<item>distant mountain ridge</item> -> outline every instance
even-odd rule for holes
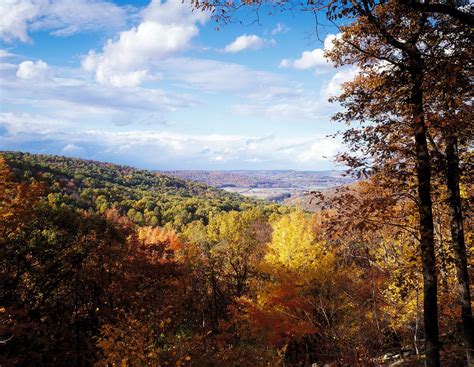
[[[199,182],[218,188],[234,187],[241,188],[281,188],[296,189],[321,188],[330,188],[350,183],[356,181],[352,178],[344,175],[344,171],[307,171],[285,170],[236,170],[222,171],[200,170],[175,170],[173,171],[162,171],[164,174],[183,179],[188,179]]]

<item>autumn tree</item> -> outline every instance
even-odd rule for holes
[[[157,233],[155,229],[144,230],[138,234],[133,223],[115,210],[106,210],[105,217],[69,207],[56,201],[54,195],[45,197],[42,185],[16,182],[14,175],[3,159],[0,163],[0,211],[1,215],[0,228],[4,235],[0,239],[0,331],[1,365],[17,365],[81,366],[132,363],[146,363],[154,365],[163,361],[174,363],[188,356],[173,352],[167,345],[174,345],[176,325],[182,321],[180,299],[181,275],[180,268],[174,260],[173,251],[179,247],[178,239],[170,234]]]
[[[341,365],[369,365],[378,361],[383,352],[401,349],[402,338],[393,332],[406,333],[406,327],[397,320],[403,313],[408,324],[417,310],[407,306],[397,296],[396,290],[411,289],[411,285],[394,286],[406,274],[407,268],[391,275],[391,270],[398,265],[409,263],[414,248],[413,241],[408,241],[406,252],[401,256],[399,251],[384,251],[403,237],[396,235],[396,231],[370,231],[347,226],[348,222],[344,222],[334,231],[329,230],[325,212],[311,215],[303,212],[294,212],[274,219],[272,223],[273,235],[267,253],[261,262],[262,280],[255,288],[255,293],[241,298],[240,302],[244,307],[244,313],[236,316],[244,323],[249,323],[252,331],[280,353],[285,364],[292,366],[308,365],[314,363],[337,363]],[[388,259],[395,264],[388,267]],[[415,273],[418,266],[411,266]],[[338,216],[335,222],[344,218]]]
[[[37,201],[44,189],[41,184],[33,184],[29,185],[25,183],[16,182],[14,174],[4,158],[0,154],[0,229],[1,237],[5,240],[16,233],[23,226],[29,221],[33,213],[31,209]]]
[[[437,58],[435,69],[431,74],[426,87],[426,96],[427,114],[431,127],[431,143],[434,153],[441,161],[439,171],[445,182],[450,219],[451,240],[457,273],[459,300],[464,340],[469,365],[474,365],[474,323],[471,305],[470,282],[468,270],[468,259],[465,241],[464,223],[465,211],[461,196],[461,185],[470,186],[470,181],[462,180],[462,176],[467,177],[472,176],[469,160],[469,148],[473,141],[473,121],[471,101],[472,94],[470,81],[473,74],[468,66],[471,62],[472,50],[472,43],[468,41],[466,35],[470,31],[443,18],[438,20],[438,27],[444,36],[440,41],[437,36],[430,39],[431,43],[436,42],[443,42],[435,49]],[[453,28],[458,32],[452,32]]]
[[[469,10],[458,8],[463,4],[419,3],[415,1],[390,1],[374,2],[362,0],[349,2],[329,1],[318,1],[305,4],[293,2],[268,2],[279,9],[323,11],[330,20],[337,20],[343,18],[358,21],[343,29],[346,44],[351,45],[346,60],[341,56],[339,63],[358,63],[360,67],[371,64],[379,64],[383,60],[404,70],[405,91],[406,97],[402,104],[398,103],[402,113],[409,119],[410,134],[414,139],[412,150],[416,156],[416,163],[420,242],[422,252],[424,281],[424,308],[427,361],[428,366],[439,366],[439,346],[437,300],[437,284],[431,185],[432,165],[427,139],[427,127],[424,103],[424,82],[429,70],[425,53],[423,39],[428,28],[434,28],[436,33],[436,22],[431,15],[446,14],[460,22],[467,28],[472,22],[472,16]],[[195,1],[193,6],[203,9],[212,9],[214,16],[217,20],[230,21],[240,7],[246,5],[254,8],[257,12],[266,2],[258,1],[243,2],[237,4],[218,1],[206,2]],[[351,37],[358,26],[358,38],[354,43]]]
[[[340,63],[357,63],[361,72],[354,82],[348,83],[340,99],[347,112],[336,115],[336,119],[348,122],[355,120],[362,122],[363,128],[352,128],[344,133],[344,137],[354,150],[364,151],[371,160],[372,168],[378,169],[389,175],[397,172],[402,175],[410,172],[411,161],[418,170],[418,194],[422,193],[419,186],[427,176],[420,174],[420,162],[419,149],[416,158],[411,154],[414,150],[410,148],[411,142],[404,140],[403,136],[410,136],[407,129],[414,121],[412,111],[404,108],[413,104],[413,98],[407,100],[417,90],[422,97],[418,100],[420,115],[425,120],[430,116],[430,125],[424,124],[424,148],[430,175],[438,152],[435,140],[440,137],[441,145],[447,146],[448,152],[443,159],[448,162],[449,172],[444,169],[450,189],[450,208],[453,213],[458,213],[457,217],[452,215],[451,222],[455,228],[462,228],[461,201],[455,202],[456,177],[459,177],[459,158],[454,154],[453,135],[447,136],[453,129],[458,132],[464,129],[463,136],[468,132],[468,125],[462,123],[463,119],[444,119],[444,128],[436,127],[436,117],[444,116],[456,113],[460,118],[464,115],[460,111],[467,111],[462,106],[467,100],[467,95],[460,81],[455,81],[452,77],[460,79],[465,71],[463,67],[454,65],[468,59],[454,54],[466,52],[470,46],[458,44],[460,51],[455,51],[449,56],[444,53],[448,44],[454,48],[452,26],[443,34],[442,19],[434,25],[428,22],[421,28],[411,27],[409,33],[414,29],[418,29],[418,42],[423,44],[423,51],[417,50],[424,66],[414,74],[410,57],[407,53],[397,54],[398,47],[387,46],[383,41],[386,37],[380,34],[370,21],[361,21],[345,28],[342,39],[331,54],[334,60]],[[466,348],[469,360],[472,317],[469,304],[469,280],[467,272],[465,248],[460,240],[459,230],[453,230],[452,235],[458,267],[458,277],[461,289],[461,304],[463,304],[463,324]],[[343,159],[353,166],[363,165],[360,159],[355,159],[346,154]],[[401,35],[403,30],[394,25],[392,32],[401,32],[397,38],[412,39],[409,35]],[[416,74],[424,79],[420,85],[414,85]],[[419,196],[420,220],[423,220],[422,206],[423,200]],[[437,88],[452,89],[452,93],[442,94]],[[434,239],[431,233],[432,256],[434,262]],[[454,42],[462,43],[463,36],[454,37]],[[445,95],[444,103],[440,101],[440,95]],[[461,26],[458,33],[467,32]],[[445,77],[441,78],[444,82],[439,82],[443,70]],[[428,139],[432,145],[432,149],[428,147]],[[377,124],[365,123],[367,121],[377,122]],[[430,187],[430,201],[433,193]],[[382,41],[377,41],[378,37],[382,37]],[[424,237],[421,231],[421,243]],[[454,101],[458,101],[459,109]],[[367,43],[367,37],[372,41]]]
[[[174,252],[182,246],[175,235],[157,228],[136,228],[129,219],[112,210],[106,213],[106,217],[123,233],[127,234],[127,239],[114,263],[113,273],[109,287],[110,297],[114,304],[114,311],[103,320],[97,342],[101,355],[95,366],[122,365],[160,365],[165,363],[185,365],[188,357],[183,350],[179,348],[179,336],[176,331],[183,319],[183,291],[185,280],[180,266],[176,261]]]
[[[13,236],[9,236],[2,245],[1,262],[2,277],[8,277],[2,283],[1,302],[4,308],[2,314],[3,328],[2,333],[8,341],[2,346],[5,364],[16,364],[31,365],[44,364],[58,366],[74,364],[79,366],[89,364],[94,360],[96,351],[91,337],[97,333],[100,322],[100,317],[113,307],[110,303],[107,290],[110,272],[110,261],[115,255],[120,239],[103,220],[93,217],[83,217],[66,208],[54,208],[45,203],[39,202],[36,207],[30,208],[30,220],[24,224],[23,228]]]
[[[43,189],[42,185],[31,185],[15,182],[13,173],[4,158],[0,155],[0,274],[0,334],[2,350],[9,349],[11,344],[15,343],[15,332],[21,334],[31,326],[28,320],[24,318],[25,311],[14,295],[14,291],[20,283],[25,267],[24,259],[20,256],[25,250],[18,249],[15,243],[24,228],[34,215],[32,209],[37,203]],[[5,364],[16,363],[16,359],[5,354],[0,359]]]
[[[218,326],[219,320],[227,318],[228,312],[228,306],[232,304],[234,300],[248,292],[250,283],[254,280],[257,275],[255,267],[258,261],[264,254],[264,245],[268,241],[270,234],[268,223],[266,217],[260,209],[253,209],[242,212],[233,212],[216,214],[211,217],[207,227],[201,222],[191,223],[183,232],[182,236],[189,244],[182,249],[183,256],[198,277],[206,281],[205,288],[209,288],[210,294],[206,289],[204,294],[208,308],[207,312],[210,324],[215,330]]]
[[[414,135],[414,146],[412,151],[416,153],[416,162],[420,242],[423,269],[424,285],[424,323],[426,344],[427,366],[439,366],[439,350],[436,265],[434,243],[434,233],[431,188],[431,167],[430,156],[427,141],[427,130],[423,99],[423,83],[426,72],[426,63],[419,48],[419,43],[427,23],[426,17],[422,17],[405,12],[398,13],[392,7],[378,8],[377,18],[371,11],[366,11],[361,7],[360,12],[363,16],[350,28],[346,28],[342,36],[354,45],[352,38],[356,32],[360,32],[360,40],[371,47],[376,47],[376,52],[357,49],[357,45],[352,50],[356,50],[341,57],[351,63],[357,63],[360,68],[378,63],[386,55],[395,55],[393,62],[398,67],[402,65],[407,96],[400,107],[402,113],[406,114]],[[370,44],[366,42],[367,38],[372,38]],[[400,42],[403,38],[408,42]],[[401,53],[401,57],[396,54]]]

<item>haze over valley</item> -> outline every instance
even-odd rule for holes
[[[162,171],[165,174],[204,183],[210,186],[247,196],[266,200],[291,204],[297,202],[295,199],[305,197],[312,191],[326,191],[341,186],[349,184],[355,181],[354,177],[349,176],[343,171],[305,171],[283,170],[236,170],[222,171],[180,170],[178,171]]]

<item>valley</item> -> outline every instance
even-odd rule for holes
[[[343,171],[306,171],[284,170],[249,170],[215,171],[193,170],[191,171],[181,170],[161,172],[164,174],[182,179],[186,179],[198,182],[233,193],[237,193],[244,196],[275,202],[292,204],[296,201],[303,201],[309,192],[314,191],[327,191],[339,186],[348,185],[356,180],[352,177],[345,175]]]

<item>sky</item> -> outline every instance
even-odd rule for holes
[[[341,82],[350,80],[356,74],[352,67],[335,68],[324,56],[324,49],[332,48],[332,42],[338,35],[335,26],[319,25],[316,33],[314,16],[307,13],[285,13],[269,14],[262,10],[257,23],[255,14],[245,10],[237,14],[234,22],[226,24],[216,23],[209,13],[191,10],[189,3],[178,0],[129,1],[77,0],[0,0],[0,150],[14,150],[71,156],[130,165],[141,168],[162,170],[187,169],[274,169],[321,170],[337,168],[333,157],[344,148],[339,139],[328,136],[345,127],[330,120],[339,107],[327,101],[328,97],[339,94]]]

